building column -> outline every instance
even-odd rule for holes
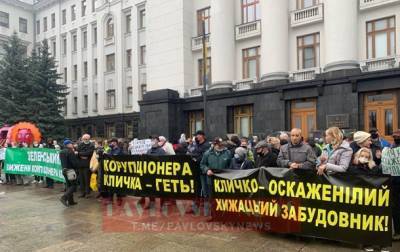
[[[210,89],[232,87],[232,82],[235,78],[235,7],[236,1],[228,0],[211,0],[211,6],[210,10],[211,16],[210,21],[211,59],[212,83]]]
[[[325,60],[326,64],[324,70],[326,72],[349,69],[359,68],[357,48],[358,38],[358,0],[324,0],[324,21],[325,37],[324,41],[325,45]]]
[[[261,39],[262,42],[261,47],[261,72],[262,76],[261,79],[265,81],[280,80],[288,80],[289,58],[289,1],[285,0],[263,0],[260,1],[262,18],[261,19],[262,32]]]

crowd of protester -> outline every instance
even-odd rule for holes
[[[203,131],[199,131],[193,136],[187,138],[183,133],[178,140],[169,142],[167,138],[162,136],[151,136],[151,147],[146,154],[154,156],[175,155],[187,155],[192,158],[197,169],[201,171],[198,181],[200,195],[193,201],[193,207],[187,211],[192,213],[195,208],[207,203],[206,199],[210,196],[212,183],[211,176],[225,169],[251,169],[261,167],[278,167],[293,170],[299,169],[312,171],[321,176],[332,173],[370,174],[377,175],[382,174],[381,161],[383,148],[400,148],[400,131],[393,132],[393,144],[389,142],[380,136],[378,129],[372,129],[368,132],[360,131],[344,135],[340,128],[332,127],[325,131],[324,137],[304,139],[301,129],[294,128],[289,132],[281,132],[277,135],[270,135],[262,139],[257,136],[247,137],[239,137],[235,135],[215,138],[210,142]],[[91,198],[91,192],[90,183],[91,175],[97,173],[97,168],[92,167],[91,162],[93,157],[97,158],[101,155],[127,155],[131,153],[132,143],[118,139],[100,141],[92,140],[88,134],[84,134],[79,141],[73,142],[67,139],[63,142],[63,149],[60,153],[60,157],[67,183],[64,194],[60,200],[66,206],[74,205],[73,193],[78,190],[79,185],[80,198]],[[394,240],[400,240],[400,177],[392,177],[392,188],[394,235]],[[44,143],[35,143],[31,146],[9,146],[14,147],[49,148],[57,149],[61,148],[56,141],[49,139]],[[23,176],[7,174],[4,183],[20,185],[26,183]],[[106,193],[99,193],[94,197],[113,201],[113,195]],[[147,208],[155,204],[155,198],[150,197],[147,205],[145,198],[141,198],[139,202],[145,204]],[[69,180],[67,172],[72,168],[76,174],[77,180]],[[50,178],[46,178],[46,188],[54,188],[53,182]],[[43,183],[44,178],[35,176],[31,183]],[[125,195],[116,195],[119,204]],[[161,204],[172,203],[167,199],[161,199]]]

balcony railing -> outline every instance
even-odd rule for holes
[[[249,38],[262,35],[261,34],[261,21],[259,20],[258,20],[248,23],[237,25],[235,30],[236,36],[236,40],[246,39]]]
[[[201,50],[202,48],[202,42],[203,36],[199,36],[197,37],[193,37],[192,40],[192,51]],[[205,38],[206,42],[206,46],[209,47],[210,45],[210,34],[206,34],[205,36],[206,36]]]
[[[317,5],[303,9],[297,10],[291,12],[291,26],[294,27],[300,26],[306,24],[314,23],[323,21],[324,17],[324,10],[323,5],[322,3]]]
[[[308,68],[310,69],[306,69],[295,71],[290,73],[290,81],[293,82],[303,81],[315,79],[316,75],[321,73],[321,69],[319,68]]]
[[[246,90],[254,88],[254,85],[257,81],[256,77],[255,79],[250,79],[238,80],[233,82],[233,90],[236,91]]]
[[[373,59],[369,59],[361,62],[360,66],[361,66],[362,71],[368,72],[369,71],[376,71],[389,69],[397,67],[399,67],[400,57],[400,56],[396,57],[397,56],[389,56],[391,57],[386,57]]]
[[[391,4],[400,3],[400,0],[361,0],[359,1],[360,5],[360,10],[364,10],[366,9],[379,7],[384,5]]]

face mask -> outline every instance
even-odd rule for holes
[[[364,157],[360,157],[359,160],[360,163],[362,164],[366,164],[370,161],[368,159]]]
[[[377,133],[373,133],[372,135],[371,133],[371,138],[373,139],[377,139],[379,137]]]
[[[85,144],[89,144],[90,142],[90,140],[84,140],[83,143]]]
[[[280,140],[280,144],[283,145],[285,145],[289,142],[286,140]]]
[[[400,145],[400,138],[394,138],[394,142],[396,145]]]

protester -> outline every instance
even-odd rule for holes
[[[176,154],[171,143],[167,141],[167,140],[164,136],[160,136],[159,139],[159,144],[161,148],[165,151],[166,155],[174,155]]]
[[[386,147],[391,147],[390,143],[380,136],[378,129],[374,128],[371,128],[369,132],[371,135],[371,141],[373,146],[379,147],[380,151],[381,150]]]
[[[352,149],[354,154],[360,149],[363,147],[370,149],[372,143],[371,140],[371,134],[368,133],[363,131],[359,131],[355,132],[353,137],[354,141],[350,144],[350,146]]]
[[[354,155],[353,161],[348,170],[349,173],[355,174],[374,175],[381,174],[382,172],[379,166],[377,166],[373,160],[373,157],[372,152],[370,149],[363,147]]]
[[[280,139],[276,137],[270,137],[267,142],[267,143],[271,144],[271,151],[277,155],[275,156],[278,156],[280,151],[281,143]]]
[[[78,162],[79,174],[79,181],[81,193],[80,198],[89,198],[90,196],[90,159],[92,156],[95,148],[94,147],[93,143],[91,143],[89,134],[84,134],[82,137],[82,141],[78,146],[76,153],[78,156],[79,164]]]
[[[280,150],[277,161],[278,166],[293,169],[304,169],[311,170],[315,168],[316,158],[315,153],[309,145],[302,142],[302,133],[301,129],[295,128],[290,131],[290,143],[283,145]]]
[[[307,139],[307,143],[311,146],[316,156],[317,157],[321,156],[322,152],[321,148],[320,147],[316,145],[314,138],[311,137]]]
[[[353,154],[349,144],[343,140],[343,134],[339,128],[335,127],[331,127],[325,131],[325,140],[327,144],[322,152],[321,156],[318,160],[317,173],[318,175],[322,175],[326,172],[346,172],[349,166],[352,159]]]
[[[113,138],[110,142],[110,152],[104,155],[115,156],[119,156],[124,155],[123,151],[121,148],[119,143],[122,142],[115,138]],[[106,193],[102,195],[104,199],[105,197],[106,199],[105,204],[107,204],[111,202],[113,202],[113,198],[114,194],[112,193]],[[126,195],[121,193],[117,193],[116,195],[117,197],[117,205],[120,206],[121,206],[123,202],[123,198],[127,196]]]
[[[255,167],[259,168],[260,167],[277,167],[277,160],[278,156],[272,149],[272,145],[267,143],[266,141],[260,141],[255,147],[257,155],[256,158],[256,163]]]
[[[285,145],[289,143],[289,135],[286,133],[282,132],[279,136],[280,144],[281,146]]]
[[[248,152],[248,150],[242,147],[238,147],[240,148],[236,148],[234,156],[232,159],[230,166],[230,169],[239,170],[253,169],[254,168],[254,164],[252,160],[249,159],[247,154]]]
[[[253,163],[253,167],[255,162],[254,155],[254,154],[248,141],[248,138],[244,137],[243,137],[239,140],[241,141],[240,146],[241,147],[245,149],[246,151],[246,155],[248,160],[249,160]]]
[[[224,146],[221,138],[218,137],[213,140],[213,147],[205,153],[201,161],[201,169],[207,176],[207,189],[206,187],[207,196],[210,197],[211,193],[212,180],[212,176],[216,173],[220,172],[220,171],[225,169],[229,169],[231,161],[232,156],[229,150]]]
[[[122,155],[124,154],[118,142],[118,139],[114,138],[110,141],[110,151],[106,154],[108,154],[112,156]]]
[[[207,141],[204,131],[199,130],[196,133],[195,139],[191,146],[189,145],[187,154],[191,157],[195,164],[195,170],[197,168],[199,176],[195,179],[197,179],[197,184],[201,187],[196,189],[198,193],[199,191],[199,194],[193,203],[193,207],[187,212],[189,213],[193,212],[193,208],[198,208],[202,203],[204,198],[208,198],[207,183],[207,178],[206,173],[202,171],[200,165],[205,152],[209,150],[211,146]]]
[[[61,203],[67,207],[77,204],[74,200],[73,195],[77,185],[76,180],[76,173],[78,165],[78,160],[75,154],[74,148],[71,140],[65,140],[63,144],[64,146],[63,150],[59,153],[62,169],[63,167],[63,174],[65,178],[66,184],[66,191],[60,199]],[[68,177],[68,172],[75,172],[75,177]]]

